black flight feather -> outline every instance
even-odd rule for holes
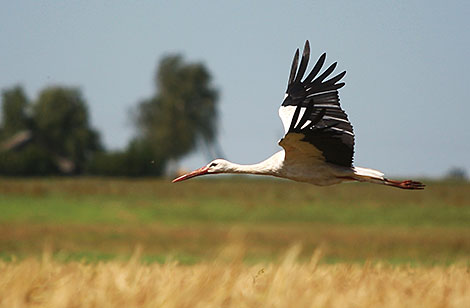
[[[352,166],[354,142],[353,128],[339,102],[338,89],[344,86],[343,82],[337,83],[346,75],[345,71],[325,81],[332,73],[337,66],[336,62],[332,64],[322,73],[318,75],[326,59],[326,53],[322,54],[307,77],[302,81],[308,65],[310,50],[309,42],[307,41],[304,48],[301,61],[299,66],[299,49],[295,53],[291,68],[285,99],[282,103],[282,107],[295,106],[288,133],[300,133],[304,135],[302,142],[308,142],[321,151],[327,162],[348,167]],[[303,107],[304,112],[299,122],[299,117]]]

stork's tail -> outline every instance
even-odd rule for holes
[[[358,181],[364,182],[368,182],[390,186],[399,188],[404,189],[415,190],[419,190],[424,189],[425,185],[421,182],[409,180],[401,181],[392,180],[385,178],[383,173],[379,171],[373,169],[357,167],[354,167],[354,174],[353,178]]]

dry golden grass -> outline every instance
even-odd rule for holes
[[[78,262],[62,263],[54,261],[47,252],[41,260],[31,258],[16,262],[0,262],[0,307],[214,307],[470,307],[470,273],[468,265],[461,265],[426,267],[392,266],[377,264],[342,264],[328,265],[319,263],[319,253],[315,253],[309,262],[298,262],[299,247],[292,247],[279,263],[249,265],[242,263],[243,247],[229,247],[214,261],[188,266],[174,262],[146,264],[139,262],[139,252],[126,262],[113,261],[89,264]]]

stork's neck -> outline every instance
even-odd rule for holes
[[[250,165],[243,165],[230,162],[230,169],[227,173],[248,174],[271,175],[277,176],[282,168],[284,157],[284,151],[279,151],[281,152],[276,153],[267,159],[259,163]]]

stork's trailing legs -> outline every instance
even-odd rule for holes
[[[398,181],[386,179],[385,178],[383,183],[386,185],[403,189],[413,190],[420,189],[424,189],[425,185],[423,183],[416,181],[408,180],[402,181]]]
[[[353,180],[363,182],[368,182],[377,184],[381,184],[398,188],[412,190],[419,190],[424,189],[425,185],[420,182],[411,180],[407,180],[401,181],[387,179],[382,172],[373,169],[360,167],[353,167],[353,175],[349,177],[344,177]]]

